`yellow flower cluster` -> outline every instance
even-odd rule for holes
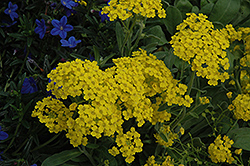
[[[172,163],[175,163],[171,160],[171,156],[164,156],[165,159],[164,160],[161,164],[157,164],[159,163],[155,161],[155,156],[150,156],[147,161],[147,163],[143,166],[174,166],[174,164]]]
[[[36,103],[35,110],[33,111],[31,116],[34,117],[38,117],[40,122],[43,123],[45,123],[46,127],[48,127],[50,132],[52,133],[53,132],[57,133],[64,130],[66,131],[67,129],[67,125],[66,120],[71,117],[72,117],[73,113],[66,107],[62,101],[55,99],[51,97],[46,97],[48,98],[45,98],[41,101],[39,101]]]
[[[157,10],[157,15],[161,18],[165,18],[166,16],[166,12],[162,7],[162,5],[161,0],[110,0],[107,7],[106,5],[103,9],[102,14],[108,14],[108,16],[110,19],[110,21],[113,21],[118,18],[122,20],[125,20],[130,17],[133,17],[133,13],[135,14],[139,14],[145,17],[152,18],[153,18],[156,16],[156,12]]]
[[[51,92],[56,98],[48,97],[38,102],[32,115],[33,117],[37,116],[43,124],[44,123],[48,127],[50,132],[58,132],[64,130],[67,132],[66,137],[70,139],[70,143],[75,147],[82,144],[86,145],[88,140],[86,136],[90,135],[98,139],[104,136],[115,136],[123,133],[122,123],[131,118],[135,118],[137,122],[137,126],[141,127],[147,120],[153,124],[160,122],[168,121],[172,115],[166,111],[157,112],[159,105],[166,102],[170,106],[173,104],[189,107],[193,101],[189,95],[185,95],[187,89],[186,85],[178,83],[178,81],[174,80],[169,69],[165,66],[164,62],[159,60],[152,54],[147,55],[145,50],[133,52],[132,58],[126,57],[113,60],[116,65],[103,71],[99,69],[97,62],[84,61],[77,59],[71,62],[60,63],[56,69],[51,71],[47,76],[52,80],[47,86],[47,90]],[[157,102],[153,103],[150,99],[157,94]],[[62,103],[69,100],[73,101],[70,105]],[[158,120],[153,115],[162,116]],[[128,157],[128,161],[133,160]]]
[[[199,97],[200,103],[203,105],[210,103],[209,99],[205,96],[203,97]]]
[[[210,156],[209,157],[211,158],[212,162],[217,163],[222,162],[226,162],[230,164],[234,161],[234,158],[232,157],[232,153],[230,149],[234,142],[227,137],[229,136],[224,135],[223,139],[221,139],[221,135],[220,135],[215,139],[214,143],[211,143],[208,148],[208,152]]]
[[[234,111],[234,115],[236,119],[244,119],[242,120],[246,121],[250,120],[250,95],[248,94],[239,94],[232,102],[233,108],[235,108]]]
[[[120,93],[120,99],[122,103],[126,108],[123,112],[124,119],[127,120],[135,116],[137,122],[138,127],[141,127],[145,122],[146,119],[155,125],[156,119],[152,115],[166,115],[165,120],[169,120],[172,115],[164,111],[156,113],[159,107],[154,106],[149,98],[158,94],[162,94],[161,95],[157,104],[161,104],[160,100],[169,105],[176,104],[180,106],[185,105],[183,106],[189,107],[193,101],[188,94],[183,97],[187,90],[187,86],[183,84],[178,84],[178,80],[173,79],[173,77],[170,71],[166,66],[163,61],[157,59],[154,55],[150,54],[148,56],[145,50],[140,49],[140,51],[136,51],[132,53],[133,58],[126,57],[113,60],[116,66],[115,71],[115,81],[119,84],[118,88]],[[160,123],[164,119],[160,118]]]
[[[158,133],[154,135],[156,139],[156,141],[157,143],[166,147],[169,147],[173,145],[175,139],[178,139],[178,133],[175,133],[171,131],[170,126],[164,125],[160,128],[160,133],[164,135],[166,137],[167,141],[167,142],[164,140],[163,139],[160,135],[159,133]],[[182,127],[180,131],[179,132],[179,133],[184,134],[184,130]]]
[[[212,22],[208,21],[206,16],[202,14],[197,15],[193,13],[187,13],[187,19],[177,26],[177,30],[179,30],[172,38],[171,43],[174,49],[174,54],[185,61],[189,62],[192,66],[191,70],[196,71],[197,76],[209,79],[208,84],[214,86],[218,84],[218,79],[222,82],[229,78],[229,74],[223,70],[228,70],[230,66],[225,49],[228,48],[230,43],[228,37],[223,30],[215,30]]]
[[[140,139],[140,134],[137,132],[136,132],[134,127],[131,127],[129,131],[125,134],[122,133],[117,136],[116,139],[117,146],[119,147],[119,151],[117,147],[113,146],[112,149],[109,149],[109,153],[115,156],[121,152],[122,156],[125,157],[125,161],[128,163],[132,163],[134,161],[135,157],[134,158],[135,153],[143,152],[142,151],[143,144]]]
[[[80,4],[81,5],[87,6],[87,3],[83,0],[73,0],[76,2]]]
[[[250,75],[249,71],[244,69],[245,68],[250,68],[250,28],[248,27],[244,28],[244,27],[238,29],[238,32],[240,35],[241,36],[236,38],[239,40],[243,40],[245,47],[244,52],[245,52],[243,57],[240,60],[241,70],[242,68],[240,75],[240,80],[242,92],[242,94],[240,94],[233,100],[231,105],[229,105],[228,109],[230,110],[234,110],[234,115],[236,119],[242,119],[245,121],[246,121],[250,120]]]

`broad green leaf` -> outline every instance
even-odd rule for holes
[[[116,22],[116,27],[115,32],[116,30],[116,37],[119,50],[120,51],[121,51],[124,40],[124,34],[121,24],[118,22]]]
[[[173,6],[169,6],[166,10],[167,14],[167,17],[163,19],[162,20],[162,21],[166,27],[169,33],[172,35],[176,32],[176,26],[182,22],[182,15],[178,8],[177,8]]]
[[[230,131],[227,135],[232,139],[234,140],[234,144],[232,146],[236,148],[239,148],[250,151],[250,128],[246,127],[243,127],[243,128],[234,129]]]
[[[205,5],[204,5],[199,12],[205,14],[206,15],[210,15],[211,12],[214,6],[214,3],[209,3]]]
[[[194,13],[198,14],[199,12],[199,8],[197,6],[193,6],[191,12]]]
[[[146,36],[149,37],[145,39],[146,41],[146,45],[153,43],[158,42],[158,45],[163,45],[167,43],[168,43],[168,42],[165,37],[165,35],[162,29],[159,25],[157,25],[149,29],[146,33]]]
[[[78,149],[74,149],[72,150],[66,150],[59,153],[53,155],[49,157],[43,161],[42,166],[53,166],[51,165],[56,166],[61,165],[70,160],[73,158],[74,158],[81,155],[82,154]]]
[[[240,10],[234,20],[232,20],[232,24],[235,25],[239,24],[241,22],[245,19],[247,18],[247,17],[250,13],[250,2],[246,0],[243,0],[241,3]]]
[[[190,12],[192,9],[193,5],[187,0],[180,0],[176,3],[176,7],[181,11],[183,16],[185,17],[186,13]]]
[[[240,1],[238,0],[218,0],[214,6],[214,7],[212,11],[210,17],[209,15],[209,20],[214,21],[220,22],[225,25],[226,24],[230,22],[237,14],[240,8]]]

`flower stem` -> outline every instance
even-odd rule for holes
[[[78,149],[84,154],[85,154],[90,161],[93,166],[96,166],[95,162],[91,156],[87,151],[85,147],[84,146],[80,146],[82,147],[81,149],[78,145]]]
[[[190,93],[192,89],[193,84],[195,76],[195,71],[193,71],[191,77],[191,79],[188,85],[187,95],[190,95]]]

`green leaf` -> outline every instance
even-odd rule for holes
[[[14,38],[25,41],[25,38],[22,34],[18,33],[8,33],[6,34]]]
[[[182,15],[178,8],[177,8],[173,6],[169,6],[166,10],[167,14],[167,17],[163,19],[162,20],[162,21],[166,27],[169,33],[172,35],[176,32],[176,26],[181,23],[183,18],[182,19]]]
[[[250,128],[246,127],[241,128],[235,129],[234,129],[230,131],[227,135],[234,140],[234,144],[232,146],[236,148],[239,148],[250,151]]]
[[[123,43],[124,41],[124,34],[121,24],[118,22],[116,22],[116,30],[115,28],[116,33],[116,37],[119,50],[121,53]]]
[[[229,61],[230,66],[229,69],[230,70],[232,70],[234,67],[234,60],[237,58],[228,50],[226,50]]]
[[[4,38],[5,38],[5,34],[2,28],[0,28],[0,33],[3,37]]]
[[[33,38],[32,37],[28,37],[27,40],[27,46],[30,47],[33,41]]]
[[[87,58],[79,54],[73,53],[70,54],[71,57],[84,60],[84,59],[88,59]]]
[[[190,112],[189,114],[193,117],[198,119],[199,118],[198,114],[194,112]]]
[[[232,22],[233,25],[236,25],[243,21],[250,13],[250,2],[246,0],[243,0],[241,3],[240,10],[235,18]]]
[[[81,155],[82,153],[77,149],[74,149],[70,150],[66,150],[59,153],[53,155],[49,157],[43,161],[42,166],[53,166],[51,165],[56,166],[61,165],[65,163],[73,158],[77,158],[76,157]]]
[[[28,121],[24,120],[21,121],[21,122],[23,126],[27,129],[31,128],[30,127],[30,125]]]
[[[209,20],[214,21],[220,22],[225,25],[226,24],[230,22],[237,14],[240,8],[240,1],[238,0],[218,0],[214,6],[214,7],[212,11],[210,17],[209,15]]]
[[[93,48],[95,59],[96,60],[99,65],[100,63],[100,56],[101,58],[98,47],[94,45]]]
[[[214,6],[214,3],[209,3],[205,5],[204,5],[199,12],[205,14],[206,15],[210,15],[211,12]]]
[[[199,8],[197,6],[193,6],[191,12],[194,13],[198,14],[199,12]]]
[[[183,16],[185,17],[186,13],[190,12],[192,9],[193,5],[187,0],[180,0],[176,3],[176,7],[181,11]]]
[[[110,55],[105,57],[101,62],[100,65],[100,67],[103,67],[109,59],[113,57],[115,54],[116,53],[114,53]]]
[[[99,147],[99,145],[90,143],[89,143],[85,146],[88,148],[95,149]]]

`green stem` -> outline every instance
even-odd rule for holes
[[[188,85],[187,95],[190,95],[190,93],[192,89],[193,84],[195,76],[195,71],[193,71],[191,77],[191,79]]]
[[[22,143],[21,147],[20,145],[19,147],[16,151],[12,153],[13,156],[17,156],[18,153],[17,153],[28,141],[28,139],[27,139]]]
[[[170,125],[173,124],[171,127],[173,129],[183,120],[186,115],[186,107],[183,107],[182,110],[176,118],[177,119],[179,119],[174,123],[170,123]]]
[[[239,79],[235,79],[236,85],[237,85],[240,92],[241,95],[242,93],[242,91],[241,86],[238,80]]]
[[[191,110],[186,114],[190,115],[191,112],[195,110],[195,109],[201,105],[201,103],[197,105],[193,108],[191,109],[193,110]]]
[[[27,58],[29,54],[29,49],[27,49],[27,53],[25,57],[24,61],[20,69],[18,75],[17,73],[17,77],[22,71],[24,67],[24,65],[26,62]],[[14,78],[17,79],[17,78],[18,77]]]
[[[78,149],[84,154],[85,154],[90,161],[93,166],[96,166],[95,162],[91,156],[87,151],[85,147],[83,146],[82,145],[82,150],[78,145]]]
[[[60,134],[58,134],[56,135],[46,142],[39,146],[35,148],[30,151],[31,152],[35,151],[47,145],[51,142],[55,140]]]
[[[13,137],[7,148],[2,152],[5,153],[6,153],[13,143],[15,139],[19,128],[21,124],[21,122],[20,120],[16,129]]]

